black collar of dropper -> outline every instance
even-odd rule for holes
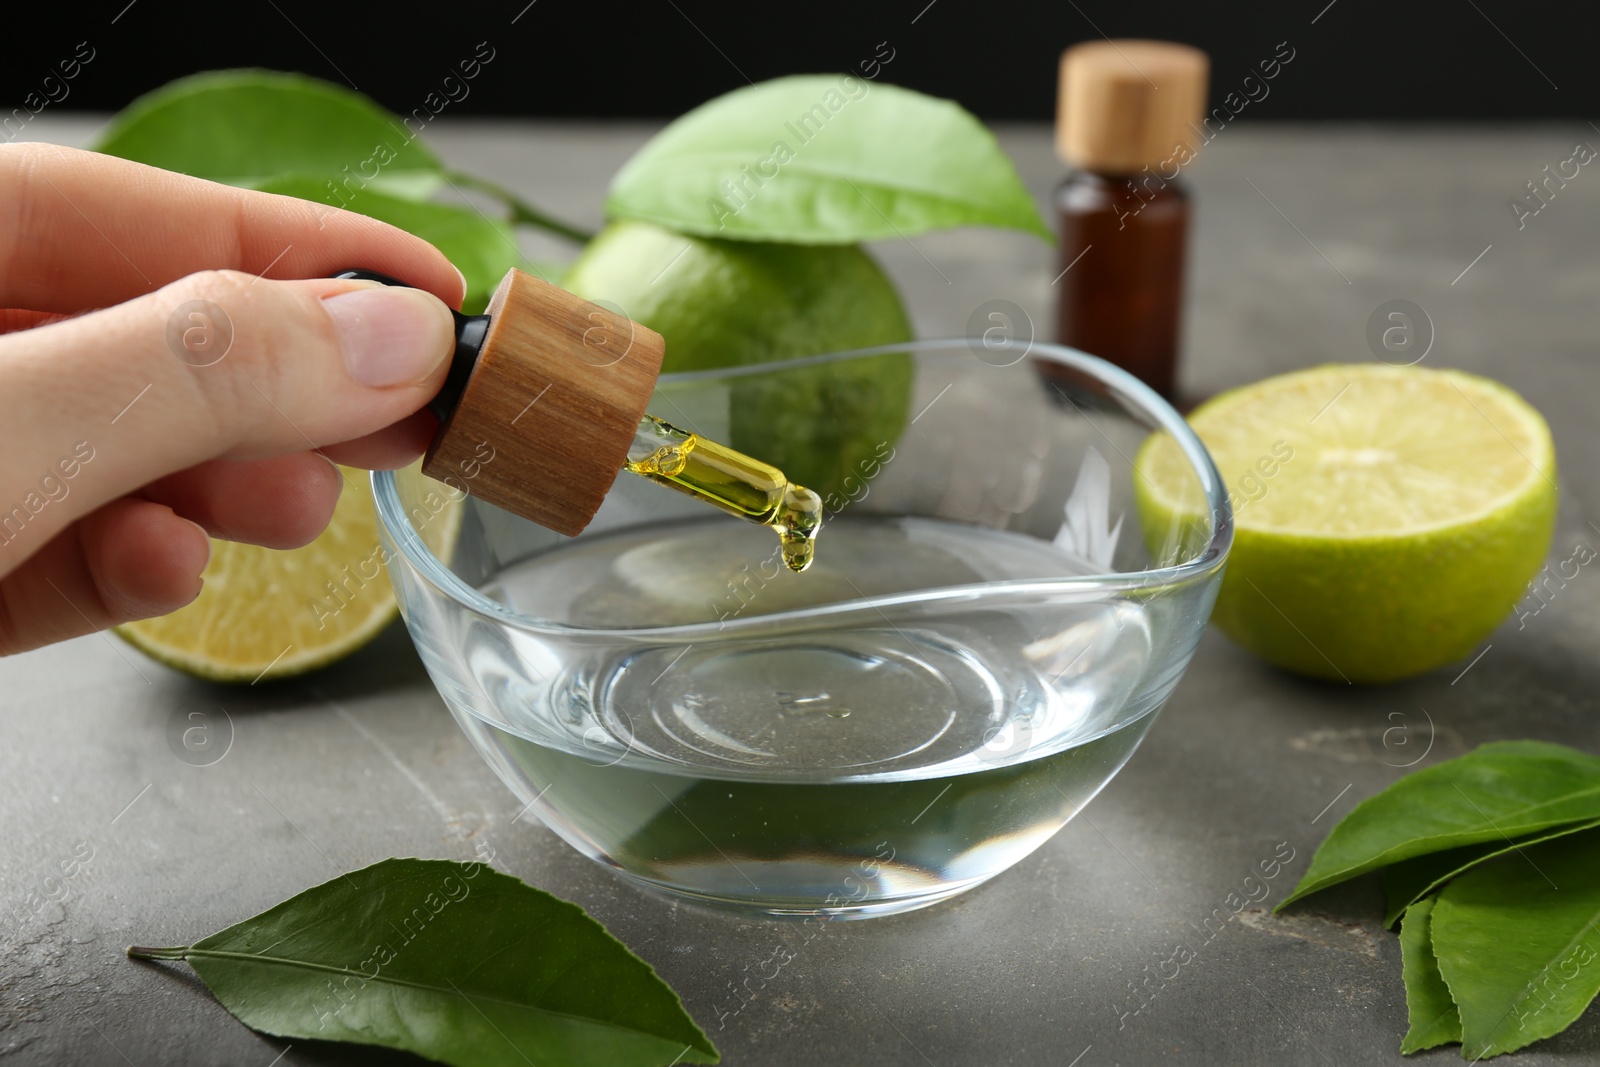
[[[456,344],[450,368],[443,386],[427,406],[442,422],[448,421],[459,401],[481,352],[491,318],[487,314],[471,316],[452,310],[455,322]],[[337,273],[333,278],[375,281],[387,285],[406,287],[406,283],[373,271],[353,269]]]

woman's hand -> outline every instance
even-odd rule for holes
[[[449,307],[459,306],[464,281],[441,253],[423,241],[373,219],[289,198],[227,187],[96,154],[40,144],[0,145],[0,310],[0,379],[0,655],[181,608],[198,594],[212,536],[284,549],[307,543],[326,525],[341,489],[338,463],[372,467],[400,466],[424,450],[434,422],[421,408],[442,385],[454,341]],[[404,279],[417,290],[327,278],[353,266]]]

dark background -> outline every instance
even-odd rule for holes
[[[985,119],[1047,119],[1053,115],[1057,59],[1062,47],[1101,35],[1158,37],[1196,44],[1213,55],[1213,104],[1286,40],[1296,54],[1264,100],[1245,108],[1244,119],[1495,119],[1600,116],[1599,15],[1593,2],[1519,0],[1359,0],[1209,3],[1161,1],[1132,5],[1104,0],[910,0],[893,3],[762,4],[756,0],[549,0],[421,5],[255,0],[205,4],[179,0],[113,0],[109,3],[61,3],[6,13],[6,60],[0,67],[0,115],[11,111],[83,40],[97,51],[58,107],[110,111],[170,79],[202,69],[251,65],[298,71],[354,86],[402,114],[411,110],[485,40],[496,55],[449,114],[556,117],[655,117],[675,115],[721,92],[782,74],[853,69],[884,41],[895,51],[883,79],[960,101]]]

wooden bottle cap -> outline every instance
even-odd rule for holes
[[[423,460],[423,473],[562,534],[575,535],[587,527],[624,463],[660,371],[665,345],[659,333],[515,269],[503,278],[487,308],[487,332],[455,405],[442,416],[440,427]]]
[[[1209,61],[1204,51],[1172,42],[1127,39],[1085,42],[1067,49],[1061,57],[1056,141],[1058,156],[1070,165],[1108,174],[1131,174],[1166,161],[1186,144],[1194,152],[1200,144],[1196,128],[1204,113],[1208,88]]]

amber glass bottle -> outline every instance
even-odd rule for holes
[[[1124,40],[1091,42],[1068,49],[1062,57],[1057,152],[1073,169],[1054,194],[1059,238],[1057,340],[1124,367],[1171,400],[1175,396],[1190,198],[1179,175],[1196,153],[1209,69],[1205,54],[1187,46],[1163,42]]]

